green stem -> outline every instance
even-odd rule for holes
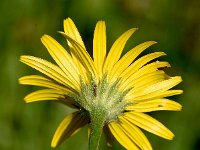
[[[98,150],[98,148],[102,132],[103,126],[104,126],[105,118],[105,112],[103,110],[96,108],[98,109],[96,109],[92,111],[91,111],[90,115],[91,119],[91,123],[90,125],[91,129],[89,143],[89,150]]]

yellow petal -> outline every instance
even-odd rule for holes
[[[178,103],[174,101],[166,99],[153,99],[155,100],[151,100],[139,102],[134,104],[134,103],[130,105],[125,108],[127,110],[129,110],[137,112],[149,112],[162,110],[179,111],[181,110],[182,106]]]
[[[125,74],[129,74],[130,71],[132,75],[134,73],[141,68],[143,66],[152,60],[164,55],[167,55],[163,52],[153,52],[155,53],[148,54],[140,58],[131,64],[123,73],[125,76]]]
[[[72,50],[73,48],[70,49],[72,57],[80,73],[80,76],[82,80],[83,80],[85,84],[89,83],[89,81],[88,76],[89,78],[88,73],[79,60],[73,53],[72,51],[74,50]]]
[[[60,144],[66,139],[72,135],[73,135],[82,127],[88,123],[88,118],[84,117],[85,116],[80,113],[82,112],[77,112],[73,113],[65,117],[63,121],[61,122],[56,131],[54,135],[51,143],[51,147],[55,148],[56,147]]]
[[[103,129],[105,135],[106,141],[108,147],[112,147],[114,143],[114,137],[111,132],[108,126],[106,124]]]
[[[41,39],[42,42],[47,49],[48,51],[52,57],[63,71],[69,79],[72,82],[78,86],[80,81],[79,75],[80,76],[78,69],[69,53],[55,40],[51,37],[47,35],[44,35]]]
[[[132,124],[126,119],[122,116],[120,116],[119,119],[120,123],[121,122],[120,124],[124,130],[124,131],[128,137],[130,137],[134,142],[135,143],[142,149],[147,150],[152,150],[152,149],[151,145],[146,137],[140,129],[133,124]]]
[[[59,32],[72,44],[73,48],[72,51],[73,49],[73,54],[76,56],[86,69],[87,71],[92,73],[95,77],[98,77],[96,70],[94,66],[93,60],[92,59],[86,50],[78,43],[70,37],[64,33],[63,32]]]
[[[134,80],[136,80],[144,75],[147,75],[156,71],[158,71],[159,67],[160,68],[170,67],[170,64],[167,62],[154,62],[149,64],[148,64],[144,66],[137,71],[135,72],[134,70],[130,70],[127,74],[124,74],[122,73],[121,77],[123,81],[121,85],[120,86],[121,89],[132,88],[132,86],[130,86],[131,84],[130,85],[128,84],[134,82]]]
[[[78,30],[75,25],[71,18],[68,18],[64,20],[64,32],[70,37],[77,42],[85,49],[86,49],[81,37]],[[68,44],[71,48],[72,46],[70,42],[69,41]]]
[[[94,64],[101,79],[103,70],[103,65],[105,60],[106,54],[106,26],[104,21],[99,21],[96,25],[94,33],[93,46],[93,52]]]
[[[65,92],[52,89],[41,89],[43,90],[38,90],[31,93],[27,95],[24,99],[27,103],[38,101],[49,100],[60,100],[65,99],[66,95],[65,97]]]
[[[150,94],[146,95],[133,98],[134,97],[134,93],[128,94],[126,98],[128,101],[132,102],[143,101],[148,100],[157,99],[165,97],[169,97],[170,96],[182,94],[184,92],[181,90],[166,90],[168,91],[159,92],[161,93],[157,92]]]
[[[29,75],[27,76],[22,77],[19,79],[19,83],[21,84],[28,85],[32,85],[45,87],[50,88],[57,90],[65,91],[67,93],[74,93],[70,90],[72,89],[69,89],[66,87],[62,85],[61,85],[55,81],[48,78],[43,77],[38,75]]]
[[[112,69],[111,74],[110,76],[114,76],[114,74],[117,78],[122,72],[126,71],[127,67],[132,63],[139,54],[147,48],[156,43],[157,42],[152,41],[148,41],[138,45],[129,51],[116,63]]]
[[[78,90],[78,87],[71,82],[63,71],[57,66],[47,61],[40,58],[35,57],[31,56],[21,56],[20,59],[20,61],[35,69],[39,71],[56,81],[61,84],[66,86],[67,87],[68,87]]]
[[[131,89],[127,95],[128,96],[136,93],[139,92],[152,85],[162,81],[165,80],[165,75],[164,71],[158,70],[160,71],[151,72],[153,73],[146,74],[134,80],[133,80],[130,82],[129,83],[126,87],[127,89]]]
[[[125,118],[130,122],[145,130],[163,138],[170,140],[174,137],[174,134],[161,123],[155,119],[151,117],[150,116],[143,113],[137,112],[126,112],[128,113],[124,113],[123,117]]]
[[[58,102],[66,105],[72,108],[76,108],[74,109],[80,108],[76,105],[78,104],[70,97],[66,95],[68,95],[68,93],[61,91],[60,91],[53,89],[44,89],[36,91],[35,91],[27,95],[24,99],[26,103],[34,102],[39,101],[44,101],[49,100]]]
[[[138,28],[134,28],[132,29],[131,29],[127,31],[118,38],[114,43],[111,48],[105,61],[104,68],[103,67],[103,72],[106,73],[107,71],[108,75],[111,71],[114,65],[119,59],[126,43],[127,41],[130,37],[137,29]]]
[[[180,76],[176,76],[178,77],[171,77],[171,78],[157,83],[145,88],[142,90],[134,92],[134,91],[133,89],[134,97],[143,97],[151,95],[158,93],[160,93],[164,91],[168,91],[166,90],[170,89],[180,83],[182,80]]]
[[[79,32],[74,23],[70,18],[68,18],[64,20],[64,31],[66,35],[67,35],[77,42],[86,50],[85,46],[79,33]],[[68,44],[70,48],[70,53],[71,51],[72,58],[77,67],[82,78],[85,83],[88,83],[88,77],[85,69],[77,58],[73,53],[74,49],[73,45],[67,40]]]
[[[119,143],[124,147],[129,150],[139,150],[139,149],[135,144],[130,137],[128,137],[126,133],[125,134],[124,130],[119,123],[113,122],[112,122],[108,124],[108,126],[111,132]]]
[[[134,85],[134,89],[133,87],[129,92],[130,93],[126,95],[128,96],[129,94],[133,94],[137,95],[137,93],[141,93],[141,91],[142,91],[149,87],[153,85],[161,82],[165,80],[165,77],[161,75],[161,76],[156,77],[158,78],[153,78],[153,77],[146,81],[147,82],[141,82],[140,84],[138,83],[135,87]]]
[[[165,77],[165,72],[161,70],[160,70],[147,74],[143,75],[140,77],[136,79],[131,81],[128,86],[131,88],[132,87],[137,88],[147,84],[152,81],[156,80],[157,79],[164,79]]]
[[[175,95],[178,95],[183,93],[183,90],[170,90],[160,93],[155,94],[153,98],[156,98],[167,97]]]

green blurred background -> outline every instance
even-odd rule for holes
[[[62,105],[52,102],[44,102],[28,104],[24,104],[23,97],[31,91],[35,90],[35,87],[18,85],[18,78],[24,75],[39,73],[19,62],[20,55],[27,54],[36,56],[51,60],[45,48],[40,41],[40,37],[46,33],[52,36],[62,43],[66,44],[62,37],[56,31],[63,31],[63,19],[70,17],[74,20],[84,40],[89,51],[91,52],[92,46],[93,31],[97,20],[105,20],[107,25],[107,42],[109,47],[119,35],[128,29],[134,27],[140,28],[128,42],[125,51],[134,46],[142,42],[149,40],[154,40],[159,43],[145,52],[157,51],[161,50],[169,55],[160,59],[170,61],[172,67],[166,71],[171,75],[182,75],[183,81],[177,88],[184,89],[184,94],[179,96],[171,97],[183,105],[183,110],[180,112],[156,112],[151,114],[162,122],[174,132],[176,136],[173,141],[168,141],[146,132],[145,133],[156,150],[200,150],[200,50],[200,0],[113,0],[59,0],[55,1],[51,0],[0,0],[0,62],[1,66],[0,73],[0,150],[46,150],[51,149],[50,146],[51,139],[58,125],[65,115],[72,111]],[[88,141],[87,136],[87,129],[85,128],[61,145],[58,150],[70,149],[71,150],[86,150]],[[102,138],[100,149],[106,149],[104,138]],[[116,141],[113,149],[123,149]]]

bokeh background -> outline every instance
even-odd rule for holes
[[[154,40],[159,43],[146,51],[147,52],[158,51],[163,50],[168,56],[160,59],[170,61],[172,67],[166,71],[171,75],[182,75],[183,81],[177,88],[185,90],[183,95],[177,96],[170,98],[177,101],[183,105],[183,110],[180,112],[156,112],[151,114],[162,122],[174,132],[176,136],[173,141],[168,141],[153,135],[145,132],[155,150],[200,150],[200,0],[113,0],[42,0],[0,0],[0,63],[1,67],[0,72],[0,150],[46,150],[51,149],[50,146],[51,139],[59,123],[69,112],[73,111],[60,104],[52,102],[45,102],[25,104],[23,100],[24,96],[37,88],[30,86],[23,86],[18,84],[18,78],[24,75],[33,74],[37,74],[38,72],[19,62],[20,55],[27,54],[36,56],[51,60],[45,48],[40,41],[40,37],[46,33],[52,36],[65,45],[66,43],[63,38],[56,32],[63,30],[63,19],[70,17],[73,19],[82,35],[87,48],[91,53],[92,45],[93,32],[95,25],[98,20],[105,20],[107,25],[108,46],[109,48],[117,37],[129,28],[138,27],[140,30],[131,37],[126,46],[125,51],[134,46],[142,42],[149,40]],[[86,150],[88,141],[87,136],[87,129],[83,128],[80,132],[69,139],[60,146],[57,150],[63,150],[67,149],[74,150]],[[102,137],[100,149],[106,150],[104,138]],[[116,142],[112,149],[120,150],[124,149]]]

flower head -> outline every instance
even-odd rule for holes
[[[36,101],[51,100],[60,102],[72,108],[74,108],[75,112],[66,116],[57,129],[52,140],[51,146],[56,147],[66,139],[77,132],[80,128],[88,124],[90,137],[89,148],[93,150],[97,148],[102,131],[104,131],[108,146],[112,146],[114,139],[127,149],[141,149],[150,150],[152,148],[148,140],[140,129],[140,128],[166,139],[172,139],[175,135],[161,123],[147,114],[146,113],[154,111],[165,110],[177,111],[181,110],[181,105],[176,102],[165,98],[174,95],[181,94],[183,90],[170,90],[182,81],[181,76],[170,77],[162,70],[170,66],[168,62],[160,61],[151,61],[166,54],[162,52],[156,52],[137,58],[139,54],[157,42],[151,41],[145,42],[136,46],[122,56],[121,55],[125,45],[130,36],[138,29],[136,28],[131,29],[123,33],[115,42],[106,56],[106,26],[104,21],[99,21],[96,25],[94,33],[93,46],[93,60],[89,55],[78,31],[75,25],[71,19],[67,18],[64,22],[64,32],[60,32],[67,41],[69,48],[67,52],[58,42],[48,35],[44,35],[41,39],[42,42],[47,49],[49,53],[55,61],[57,65],[51,63],[43,59],[31,56],[21,56],[20,61],[44,74],[46,76],[34,75],[23,76],[19,80],[20,84],[32,85],[46,87],[44,89],[33,92],[24,97],[27,103]]]

